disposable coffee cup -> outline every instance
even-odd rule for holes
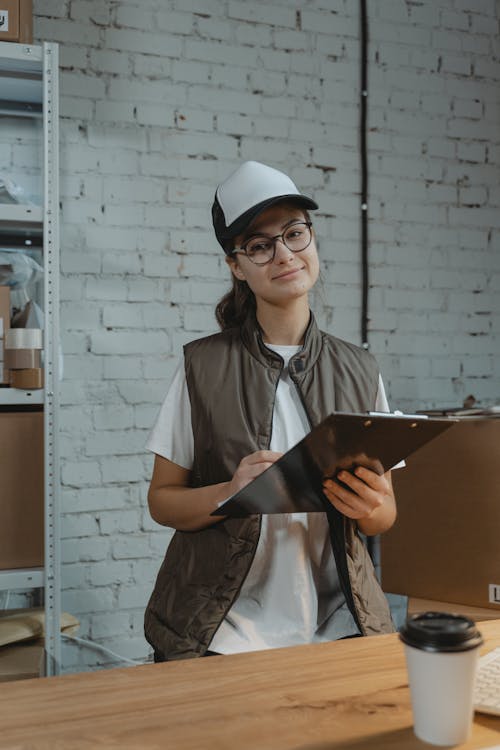
[[[404,642],[413,715],[415,735],[425,742],[436,745],[454,745],[466,742],[471,732],[473,713],[473,696],[478,654],[483,640],[473,621],[463,615],[435,612],[428,612],[409,617],[400,632],[400,638]]]

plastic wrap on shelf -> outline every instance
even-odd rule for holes
[[[8,204],[38,205],[30,198],[29,198],[24,188],[8,177],[0,174],[0,203]]]

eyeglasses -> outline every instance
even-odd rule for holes
[[[310,245],[312,239],[311,222],[295,222],[288,227],[283,233],[272,237],[266,236],[256,236],[252,237],[243,245],[239,248],[235,248],[232,254],[242,253],[253,263],[257,265],[262,266],[272,262],[275,257],[277,240],[280,240],[291,252],[296,253],[303,251]]]

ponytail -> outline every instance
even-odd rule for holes
[[[254,313],[255,315],[256,307],[255,296],[246,282],[238,279],[232,274],[232,289],[224,295],[217,305],[215,311],[216,319],[222,331],[230,328],[242,326],[249,314]]]

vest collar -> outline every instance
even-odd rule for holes
[[[254,314],[250,314],[241,328],[241,337],[244,345],[251,355],[260,362],[263,366],[278,370],[283,368],[283,360],[277,353],[266,347],[263,341],[262,332]],[[301,375],[313,367],[319,356],[322,346],[322,335],[316,323],[314,316],[311,310],[308,326],[305,333],[303,345],[299,352],[290,359],[288,367],[291,374]]]

